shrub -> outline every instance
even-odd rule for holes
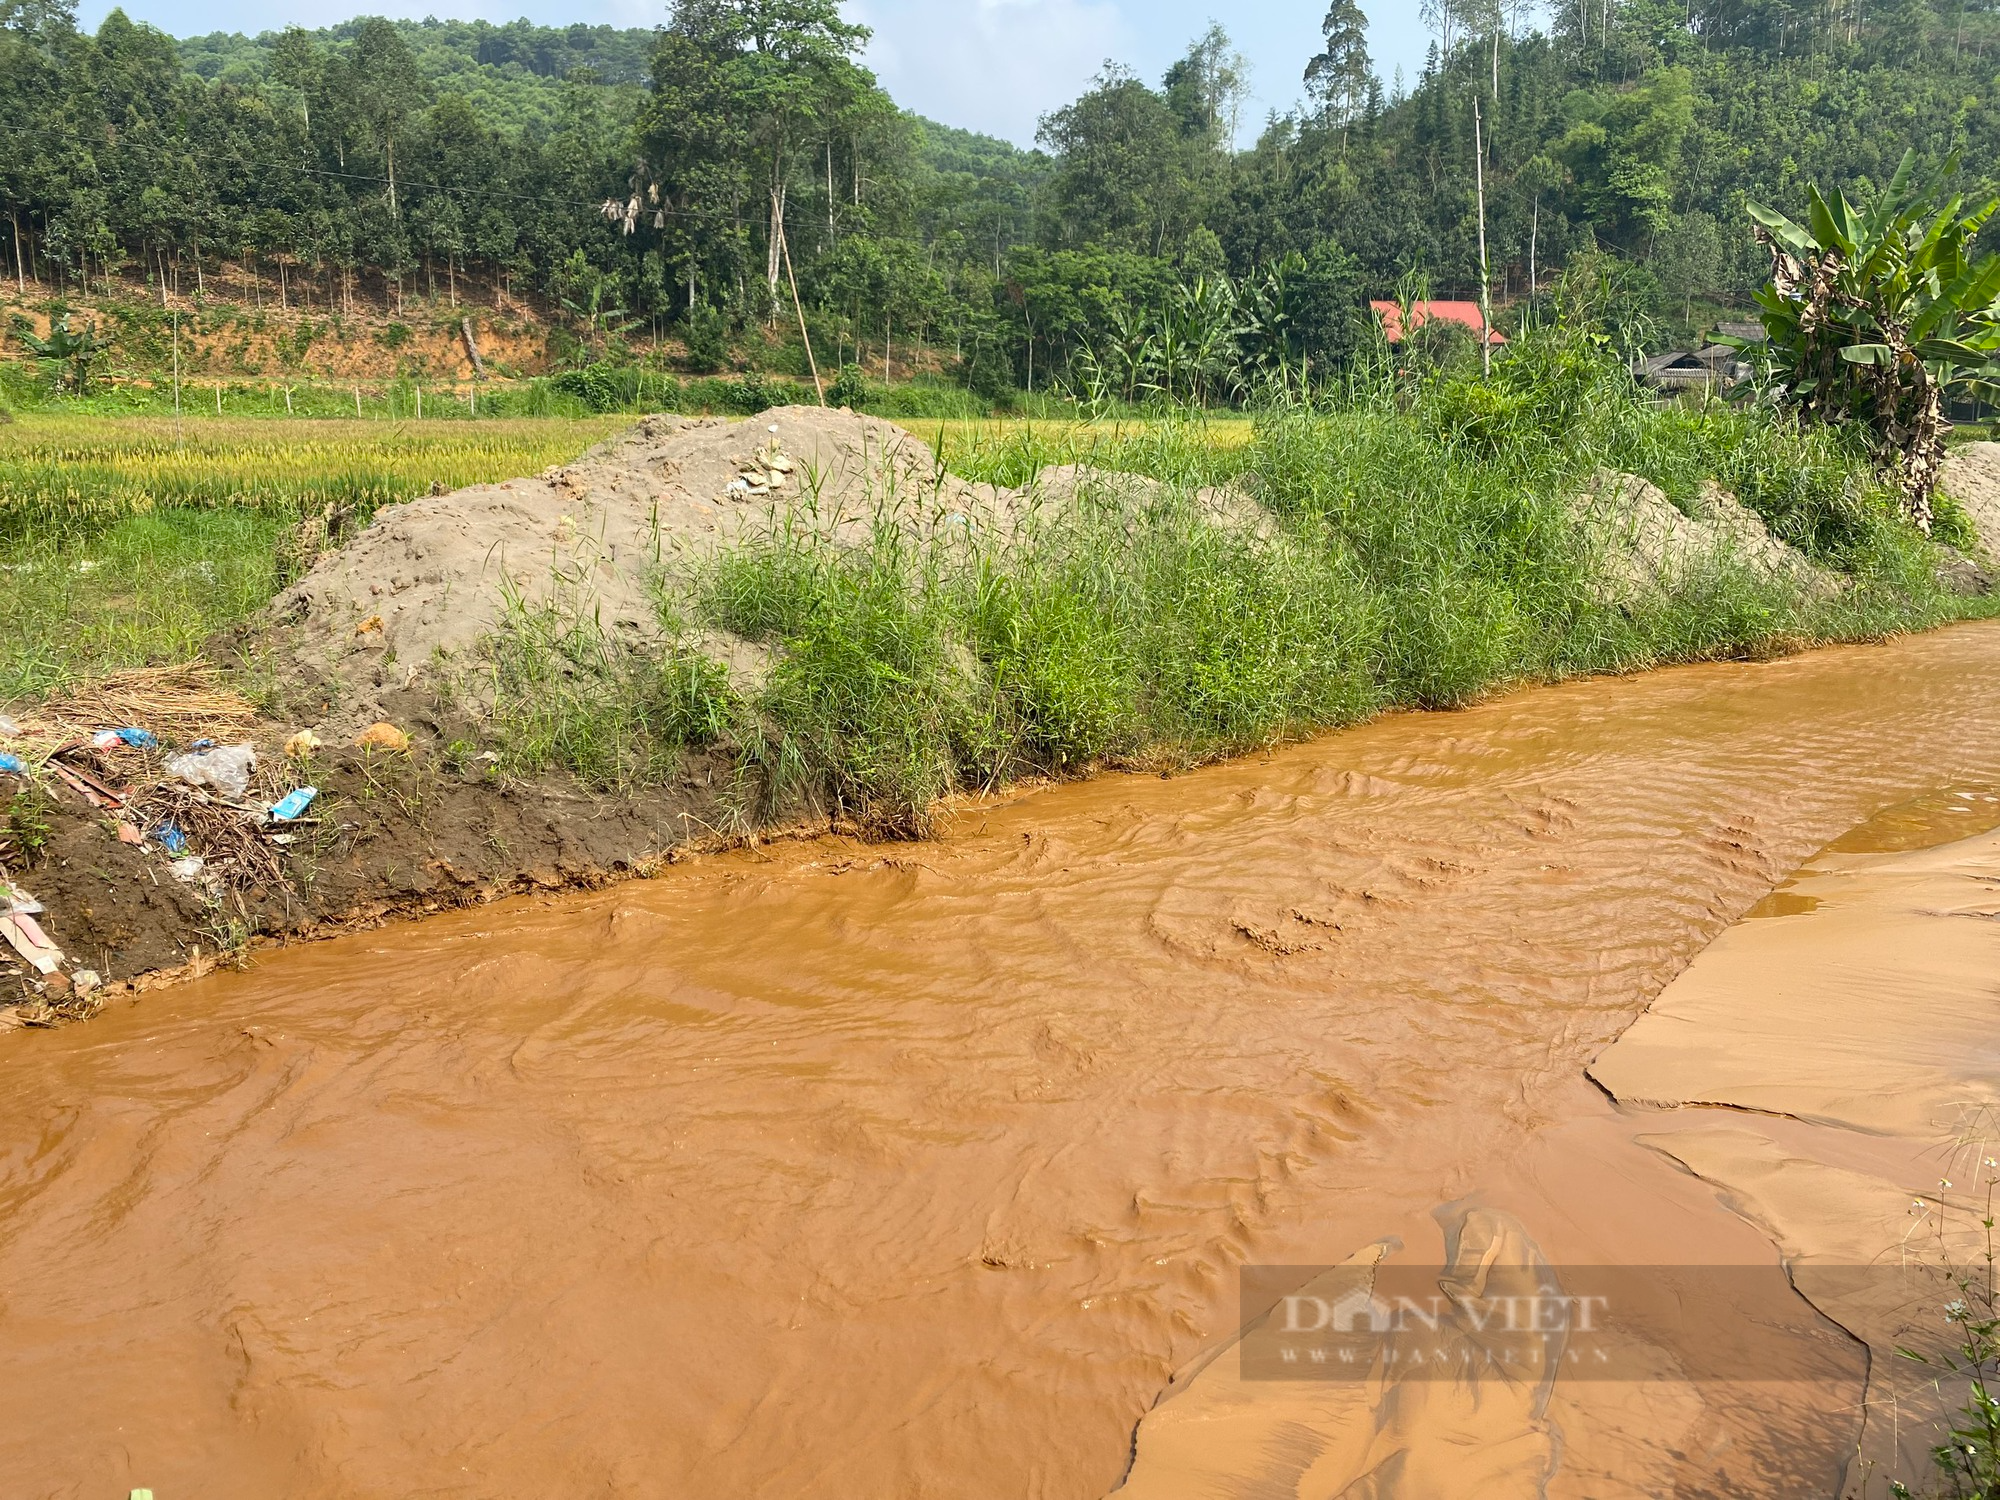
[[[563,371],[553,377],[551,384],[558,393],[571,397],[593,412],[608,412],[624,408],[629,404],[633,382],[626,373],[604,363],[594,363],[580,368]]]
[[[829,406],[861,410],[870,398],[871,388],[859,367],[851,363],[843,366],[835,380],[827,388],[826,395]]]
[[[686,348],[689,369],[698,374],[713,374],[721,371],[727,366],[729,325],[726,315],[705,303],[692,311],[683,324],[682,335]]]

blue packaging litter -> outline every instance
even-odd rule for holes
[[[119,728],[102,730],[93,736],[93,745],[99,749],[108,749],[117,744],[140,749],[153,749],[158,747],[158,740],[152,733],[140,728],[127,726]]]
[[[318,789],[311,787],[302,787],[294,791],[272,807],[270,813],[271,820],[277,822],[291,821],[301,816],[311,805],[318,795]]]

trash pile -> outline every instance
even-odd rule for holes
[[[179,745],[141,724],[117,724],[77,734],[72,702],[57,720],[26,723],[0,715],[0,809],[31,788],[57,801],[74,799],[99,816],[120,842],[159,857],[167,875],[217,905],[233,893],[267,893],[287,887],[283,851],[319,823],[311,814],[321,792],[303,777],[319,740],[309,732],[291,737],[283,768],[261,768],[257,747],[246,738],[232,744],[201,736]],[[27,868],[34,853],[0,821],[0,970],[7,966],[10,950],[27,988],[43,1002],[20,1013],[27,1025],[88,1015],[103,981],[97,973],[72,961],[38,921],[48,913],[15,871]],[[387,744],[401,732],[380,724],[374,744]],[[188,716],[165,714],[184,733]]]

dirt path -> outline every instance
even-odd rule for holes
[[[258,968],[117,1005],[91,1026],[9,1038],[0,1055],[0,1328],[16,1396],[0,1414],[0,1490],[23,1495],[379,1496],[511,1494],[1098,1497],[1126,1477],[1136,1425],[1176,1374],[1235,1335],[1239,1265],[1339,1262],[1389,1235],[1440,1261],[1451,1224],[1510,1222],[1557,1263],[1773,1265],[1771,1240],[1659,1151],[1583,1070],[1711,940],[1819,847],[1886,807],[1958,780],[2000,781],[2000,628],[1975,625],[1879,647],[1542,689],[1452,716],[1407,716],[1175,781],[1107,779],[984,810],[944,842],[891,852],[826,845],[704,862],[602,896],[512,903],[267,958]],[[1381,1426],[1375,1463],[1338,1494],[1437,1496],[1471,1481],[1451,1457],[1505,1445],[1517,1459],[1480,1494],[1787,1496],[1833,1493],[1857,1435],[1863,1358],[1835,1340],[1817,1385],[1760,1398],[1674,1379],[1520,1402],[1471,1450],[1452,1415]]]

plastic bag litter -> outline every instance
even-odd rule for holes
[[[169,871],[176,879],[188,884],[193,884],[201,878],[205,870],[205,861],[197,856],[189,856],[169,864]]]
[[[185,833],[175,824],[170,822],[151,829],[151,836],[171,855],[182,855],[187,851],[188,843]]]
[[[0,737],[7,738],[19,738],[23,732],[18,722],[6,715],[0,713]]]
[[[253,745],[242,745],[201,749],[168,758],[163,764],[167,772],[194,786],[208,788],[220,793],[227,801],[239,801],[248,794],[250,779],[256,769],[256,754]]]
[[[38,973],[46,977],[58,971],[64,959],[63,952],[52,943],[30,914],[23,912],[0,912],[0,936]]]
[[[0,753],[0,772],[17,776],[26,776],[26,764],[19,757],[5,753]]]
[[[132,748],[145,749],[157,749],[158,742],[155,736],[146,730],[130,726],[121,728],[101,730],[92,736],[92,744],[96,749],[105,750],[121,744]]]

